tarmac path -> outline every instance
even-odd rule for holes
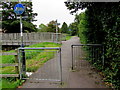
[[[93,69],[89,68],[78,70],[80,71],[74,71],[76,72],[71,71],[71,45],[74,44],[80,44],[80,42],[79,38],[75,36],[74,38],[73,36],[70,40],[66,41],[62,41],[62,45],[61,49],[62,53],[62,73],[63,81],[63,85],[60,85],[60,83],[52,81],[52,82],[36,80],[26,80],[26,82],[20,87],[25,88],[107,88],[102,80],[101,76]],[[45,64],[43,68],[48,72],[44,72],[46,73],[46,77],[52,76],[53,80],[56,76],[56,78],[59,78],[59,72],[57,71],[58,63],[54,60],[56,59],[52,59],[50,60],[46,63]],[[44,75],[40,75],[41,71],[40,70],[42,69],[39,69],[39,70],[35,72],[36,73],[32,75],[32,78],[36,77],[39,78],[43,76],[45,77]],[[55,63],[53,64],[57,64],[56,65],[52,65],[53,61]],[[48,70],[51,68],[49,67],[52,67],[52,70]],[[51,63],[51,66],[50,65]]]

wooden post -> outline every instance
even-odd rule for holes
[[[15,63],[18,63],[18,53],[16,48],[15,53],[16,51],[17,55],[15,55]],[[15,66],[15,71],[18,75],[19,71],[19,63],[18,66]]]

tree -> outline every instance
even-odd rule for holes
[[[51,21],[47,24],[47,32],[52,32],[56,33],[56,21],[53,20]],[[58,33],[59,31],[59,26],[58,28]]]
[[[56,32],[56,24],[55,26],[56,22],[54,21],[55,20],[51,21],[47,24],[47,32]]]
[[[11,32],[11,31],[15,33],[15,32],[19,32],[20,30],[19,26],[20,28],[19,24],[18,26],[19,20],[16,18],[21,17],[19,15],[17,16],[14,12],[13,7],[19,2],[2,2],[2,29],[6,32]],[[32,32],[36,31],[36,29],[35,25],[34,25],[30,22],[34,21],[35,16],[37,16],[37,13],[33,13],[32,6],[32,2],[25,2],[23,3],[22,1],[22,3],[25,7],[25,11],[22,15],[23,19],[23,29],[24,29],[30,32],[32,31]],[[28,18],[25,18],[26,17]]]
[[[76,35],[80,35],[78,33],[79,29],[78,31],[79,18],[79,15],[76,14],[75,17],[74,22],[69,25],[69,29],[68,33],[72,35],[72,36]]]
[[[120,68],[120,49],[119,50],[120,44],[120,33],[119,27],[120,29],[120,2],[84,2],[65,2],[65,4],[70,11],[71,9],[71,13],[75,13],[76,12],[80,9],[82,9],[86,8],[86,10],[84,14],[79,15],[79,23],[78,28],[80,32],[80,36],[83,42],[85,40],[86,43],[90,43],[94,44],[96,43],[103,44],[105,48],[104,50],[105,62],[104,68],[101,67],[103,66],[99,63],[103,61],[96,60],[98,61],[95,62],[96,68],[104,72],[104,76],[108,82],[114,86],[115,86],[116,89],[119,89],[120,87]]]
[[[39,27],[39,31],[37,32],[47,32],[47,26],[43,24],[40,24]]]
[[[18,2],[2,2],[2,18],[3,22],[5,20],[16,20],[18,16],[15,14],[13,9],[16,4],[18,4]],[[37,13],[33,13],[32,6],[32,2],[22,2],[23,6],[25,7],[25,11],[22,15],[23,17],[28,16],[28,17],[24,19],[29,22],[30,22],[34,21],[35,17],[36,15],[37,17]]]
[[[63,33],[68,33],[68,27],[66,23],[65,22],[62,24],[61,31]]]
[[[73,36],[78,34],[78,32],[77,23],[75,22],[71,23],[69,26],[70,34]]]

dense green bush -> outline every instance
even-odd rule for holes
[[[99,3],[95,2],[87,3],[88,2],[84,3],[83,2],[79,3],[66,2],[66,6],[69,7],[67,8],[73,11],[71,13],[75,12],[79,9],[87,8],[85,12],[80,14],[79,17],[79,24],[78,22],[79,33],[80,39],[82,43],[99,44],[103,44],[105,48],[105,66],[104,68],[100,68],[103,73],[104,71],[105,81],[106,81],[112,84],[110,85],[113,86],[118,89],[119,87],[120,89],[120,29],[120,2],[105,2]]]
[[[119,38],[120,32],[119,28],[120,26],[120,11],[119,13],[120,8],[119,4],[109,3],[103,4],[103,2],[101,6],[100,4],[94,6],[91,8],[87,9],[85,13],[81,14],[80,15],[80,20],[81,18],[79,25],[79,31],[80,35],[79,35],[81,39],[82,43],[102,44],[105,46],[105,68],[101,71],[103,71],[106,77],[106,80],[111,83],[118,88],[120,85],[120,77],[119,79],[120,73],[120,46]],[[104,4],[104,7],[100,7],[103,6]],[[111,7],[108,6],[110,5]]]

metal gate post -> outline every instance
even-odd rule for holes
[[[62,66],[61,55],[61,48],[59,49],[60,51],[60,69],[61,77],[60,75],[61,79],[61,86],[62,84]]]
[[[72,71],[73,69],[73,45],[71,45],[72,57]]]
[[[22,50],[22,68],[23,68],[23,72],[25,74],[26,71],[26,60],[25,60],[25,52],[24,49]],[[23,47],[24,48],[24,47]]]
[[[20,50],[18,48],[18,58],[19,62],[18,60],[19,66],[19,73],[20,81],[22,78],[22,73],[21,69],[22,71],[21,67],[21,63],[20,54]]]

